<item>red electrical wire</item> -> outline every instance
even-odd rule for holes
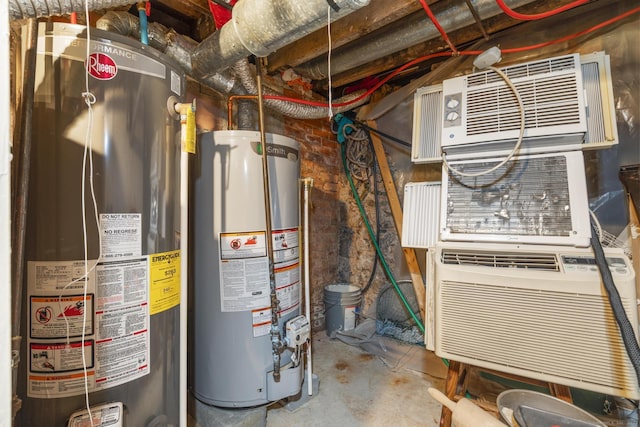
[[[370,95],[391,79],[409,67],[433,58],[440,57],[461,55],[470,56],[481,54],[484,51],[459,51],[456,53],[449,51],[445,51],[432,54],[417,58],[405,64],[398,68],[381,80],[374,86],[361,95],[354,99],[346,102],[332,104],[332,107],[337,108],[353,104]],[[502,53],[514,53],[523,51],[536,49],[558,43],[564,42],[581,36],[597,30],[634,14],[640,12],[640,7],[637,7],[622,14],[580,32],[551,41],[533,45],[516,48],[502,49]],[[328,107],[327,103],[299,99],[282,96],[266,96],[263,98],[278,100],[319,107]]]
[[[454,44],[452,43],[447,34],[435,16],[426,2],[426,0],[420,0],[420,4],[421,3],[427,15],[440,33],[442,37],[449,47],[451,51],[457,54],[457,50]]]
[[[503,0],[496,0],[496,2],[503,12],[509,16],[515,19],[522,20],[537,20],[549,17],[562,12],[573,8],[586,3],[590,0],[577,0],[571,3],[565,5],[553,10],[542,13],[536,14],[527,15],[516,12],[510,8],[505,4]]]
[[[551,41],[518,48],[503,49],[502,53],[513,53],[536,49],[548,46],[552,44],[561,43],[576,38],[604,27],[627,17],[635,13],[640,12],[640,7],[637,7],[622,14],[589,28],[574,34],[570,35]]]

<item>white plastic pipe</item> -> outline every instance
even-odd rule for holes
[[[179,389],[180,390],[179,411],[180,427],[187,427],[187,332],[188,278],[188,197],[189,157],[189,153],[183,148],[181,153],[180,174],[180,241],[181,263],[180,286],[180,336]]]
[[[311,322],[310,295],[310,281],[309,258],[309,194],[310,190],[313,186],[313,178],[305,178],[303,181],[304,190],[303,203],[304,218],[303,219],[303,230],[304,252],[303,256],[304,270],[305,305],[305,315],[310,324]],[[307,375],[308,395],[313,396],[313,378],[312,367],[311,334],[307,347]]]
[[[11,159],[10,148],[10,88],[9,84],[10,66],[10,37],[8,7],[8,2],[0,1],[0,346],[3,350],[0,350],[0,427],[9,427],[12,423],[12,379],[11,356],[11,327],[12,323],[11,314],[11,243],[10,212],[10,163]]]

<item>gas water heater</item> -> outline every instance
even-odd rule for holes
[[[27,280],[24,293],[22,357],[19,390],[24,405],[17,415],[17,426],[179,426],[179,400],[180,208],[179,201],[180,123],[171,112],[172,103],[185,93],[185,80],[180,68],[156,51],[130,39],[92,29],[88,53],[85,26],[45,23],[39,25],[33,121],[33,142],[27,229]],[[89,80],[91,113],[84,102],[85,78]],[[85,408],[87,391],[93,420],[90,424]],[[86,230],[88,261],[86,265],[83,234]],[[91,180],[95,194],[97,215],[92,201]],[[83,228],[83,209],[87,224]]]
[[[271,236],[267,236],[263,182],[262,147],[260,133],[251,131],[220,131],[201,135],[194,172],[194,252],[192,258],[194,265],[193,299],[194,317],[192,389],[195,397],[206,404],[224,407],[251,407],[297,394],[300,390],[304,372],[301,348],[308,337],[309,327],[307,320],[300,314],[301,306],[299,223],[299,147],[297,142],[284,136],[266,134],[266,147],[272,223]],[[274,374],[274,358],[271,332],[274,325],[281,331],[286,350],[281,354],[279,381]],[[267,238],[272,240],[276,293],[278,304],[274,307],[270,298],[269,258],[267,252]],[[273,310],[277,310],[278,322],[272,320]]]

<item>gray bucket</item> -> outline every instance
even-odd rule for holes
[[[354,285],[341,283],[337,284],[332,284],[325,286],[324,291],[325,318],[327,335],[331,337],[335,336],[336,331],[347,331],[355,329],[357,308],[360,304],[362,300],[361,288]]]

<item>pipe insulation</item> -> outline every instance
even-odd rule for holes
[[[369,0],[307,0],[303,1],[297,0],[243,0],[235,4],[232,13],[232,19],[219,30],[200,43],[192,58],[194,71],[205,75],[233,65],[239,60],[252,54],[259,57],[263,57],[320,28],[327,25],[329,4],[333,9],[330,14],[332,22],[368,4]]]
[[[196,41],[180,34],[158,23],[150,23],[148,27],[149,45],[165,54],[172,59],[176,61],[187,74],[192,74],[191,61],[191,55],[198,45]],[[121,11],[109,11],[96,21],[96,28],[106,31],[134,38],[139,36],[139,18],[127,12]],[[198,80],[205,85],[223,94],[236,94],[245,95],[246,91],[230,70],[222,70],[221,72],[202,77]]]
[[[196,72],[198,81],[224,95],[257,95],[257,87],[255,73],[246,57],[236,62],[232,68],[227,68],[205,76]],[[178,62],[187,74],[193,75],[191,56],[198,44],[193,40],[161,25],[152,23],[149,27],[149,37],[151,46],[161,51],[171,58]],[[118,12],[110,11],[97,21],[96,28],[127,36],[137,37],[139,29],[138,18],[126,12]],[[318,107],[277,100],[264,99],[265,106],[288,117],[303,119],[313,119],[328,117],[328,107]],[[354,104],[334,109],[334,113],[348,111],[368,101],[367,97]],[[335,103],[347,102],[360,96],[364,91],[359,91],[336,100]],[[265,90],[266,95],[280,95],[273,91]]]
[[[9,0],[9,13],[10,19],[17,20],[15,19],[35,18],[68,14],[72,12],[85,12],[85,0]],[[134,4],[136,0],[88,0],[88,7],[89,11],[108,9]]]
[[[331,55],[331,74],[335,75],[349,70],[415,45],[440,37],[440,33],[424,12],[420,10],[409,15],[398,25],[391,29],[384,28],[337,50]],[[449,33],[475,24],[475,19],[465,0],[454,0],[445,2],[436,2],[431,8],[441,26]],[[296,68],[296,72],[313,80],[321,80],[328,77],[327,56],[322,56]],[[494,0],[476,0],[472,2],[478,14],[483,20],[503,13]],[[533,2],[533,0],[509,0],[509,8],[516,8]]]
[[[329,108],[308,105],[279,100],[269,99],[264,99],[264,105],[289,117],[300,119],[317,119],[325,117],[329,117]],[[252,68],[247,59],[239,60],[234,66],[233,70],[246,90],[251,94],[256,94],[258,89]],[[364,97],[355,103],[340,107],[333,107],[334,114],[351,110],[368,101],[369,97]],[[361,90],[332,101],[336,104],[348,102],[357,98],[363,94],[365,90]],[[270,96],[279,96],[280,94],[266,88],[263,88],[264,94]]]

